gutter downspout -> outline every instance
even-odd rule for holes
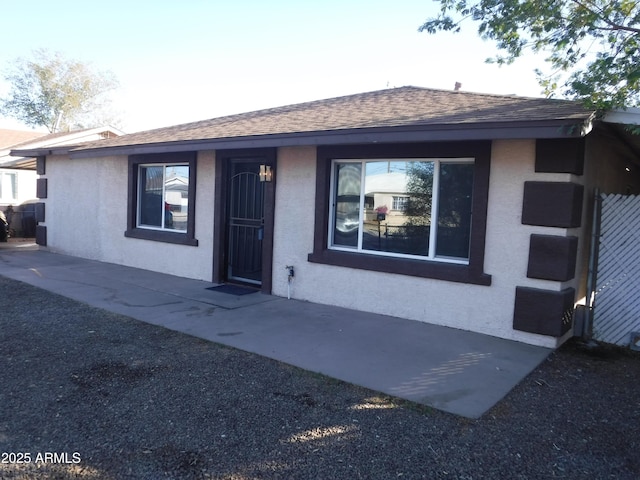
[[[592,220],[592,230],[588,269],[586,299],[586,313],[582,333],[582,338],[586,340],[591,339],[593,332],[593,320],[595,305],[595,291],[597,287],[597,273],[599,249],[600,227],[600,219],[601,203],[600,190],[596,187]]]

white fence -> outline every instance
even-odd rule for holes
[[[597,281],[594,301],[593,338],[603,342],[619,345],[630,345],[632,334],[640,332],[640,196],[610,195],[602,194],[601,199],[599,254],[597,272]]]

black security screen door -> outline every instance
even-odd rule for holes
[[[258,285],[262,285],[262,242],[264,235],[264,183],[260,182],[259,175],[260,163],[242,161],[231,163],[228,193],[228,219],[227,230],[228,234],[227,279],[230,280]]]

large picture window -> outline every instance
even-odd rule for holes
[[[128,228],[124,235],[129,237],[191,245],[197,245],[194,235],[195,229],[195,189],[196,153],[179,153],[139,155],[129,157],[129,195]]]
[[[310,262],[356,269],[481,285],[491,285],[491,275],[484,272],[484,258],[492,142],[476,141],[398,143],[320,146],[317,151],[315,221],[313,250],[307,258]]]
[[[359,251],[381,255],[461,263],[468,263],[471,225],[471,211],[473,191],[474,158],[453,159],[424,159],[334,160],[332,170],[332,193],[330,203],[330,248],[338,250]]]

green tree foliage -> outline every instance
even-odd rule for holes
[[[7,98],[0,99],[0,113],[6,116],[16,118],[30,126],[44,126],[51,132],[93,127],[101,124],[114,123],[114,119],[110,115],[108,94],[119,86],[112,72],[95,72],[85,63],[64,58],[60,53],[52,53],[42,49],[34,52],[33,59],[19,58],[13,62],[5,75],[5,79],[10,85],[10,91]]]
[[[434,162],[410,162],[407,168],[407,192],[409,196],[405,209],[405,213],[408,217],[411,223],[417,225],[430,225],[431,221],[431,217],[433,190]]]
[[[582,100],[589,106],[602,110],[616,107],[635,106],[640,105],[640,2],[635,0],[437,0],[440,4],[440,11],[437,17],[428,19],[418,30],[433,34],[439,31],[460,31],[461,22],[468,18],[479,23],[478,32],[482,38],[496,41],[499,49],[506,54],[489,60],[501,64],[511,63],[528,49],[538,52],[545,52],[552,71],[544,75],[541,70],[537,70],[538,79],[548,96],[552,96],[561,88],[558,84],[562,79],[564,96]]]

